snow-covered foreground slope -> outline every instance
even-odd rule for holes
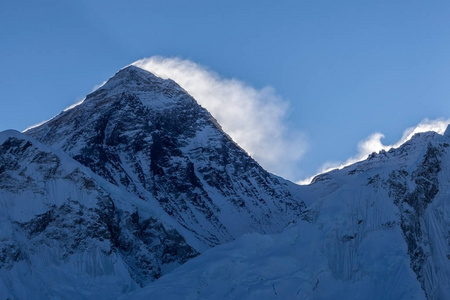
[[[331,268],[335,267],[322,247],[317,248],[326,238],[325,233],[313,225],[291,226],[281,234],[273,235],[248,234],[231,243],[214,248],[193,259],[172,273],[165,276],[145,288],[121,297],[118,299],[263,299],[425,299],[419,283],[415,279],[415,275],[409,267],[409,262],[404,245],[398,244],[394,234],[379,234],[370,238],[362,245],[360,250],[364,255],[358,259],[365,259],[359,262],[364,268],[360,272],[366,272],[366,276],[356,276],[352,279],[335,277]],[[335,263],[345,268],[345,257]],[[384,246],[381,250],[379,242]]]
[[[371,155],[368,160],[317,177],[312,185],[299,187],[298,192],[306,202],[307,208],[300,219],[279,234],[271,235],[252,234],[244,236],[234,242],[211,249],[145,288],[125,296],[120,299],[363,299],[450,299],[450,150],[450,129],[443,137],[433,132],[417,135],[398,149]]]

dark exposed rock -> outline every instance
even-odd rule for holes
[[[58,247],[63,259],[77,252],[91,252],[101,244],[101,248],[106,254],[116,252],[128,263],[132,277],[140,284],[158,278],[162,275],[161,270],[162,265],[173,263],[182,264],[199,253],[187,244],[185,240],[176,230],[168,229],[159,221],[153,218],[141,219],[137,211],[131,214],[116,209],[111,198],[106,197],[98,200],[98,208],[88,208],[76,201],[70,200],[58,207],[54,207],[45,213],[37,216],[31,220],[20,225],[27,233],[31,241],[36,245],[50,243]],[[9,256],[20,257],[21,252],[9,250]]]
[[[26,253],[22,251],[22,250],[19,245],[16,241],[2,241],[4,242],[0,242],[0,269],[11,269],[14,265],[14,263],[18,262],[18,261],[26,259]]]
[[[35,215],[26,221],[16,221],[9,224],[16,232],[11,237],[23,235],[29,242],[25,243],[19,239],[0,239],[0,269],[11,269],[17,261],[28,260],[29,256],[39,252],[42,247],[48,247],[53,254],[53,261],[68,262],[71,256],[80,253],[94,253],[100,250],[106,257],[114,253],[128,265],[131,277],[138,283],[142,284],[160,277],[163,273],[164,265],[180,265],[199,253],[189,245],[178,231],[153,217],[141,218],[138,211],[132,212],[117,208],[113,198],[99,186],[95,178],[88,176],[77,163],[72,162],[75,168],[61,163],[61,159],[49,149],[43,150],[25,138],[10,137],[0,145],[0,164],[2,168],[0,175],[0,191],[14,194],[17,199],[22,199],[21,194],[30,192],[43,198],[37,200],[37,207],[47,207],[46,211]],[[74,189],[75,195],[79,195],[80,199],[67,198],[59,199],[65,193],[55,192],[49,182],[63,182]],[[51,204],[54,200],[61,204]]]
[[[441,170],[440,164],[440,160],[443,150],[429,143],[422,162],[414,172],[408,178],[409,174],[405,170],[395,171],[391,172],[388,182],[389,186],[389,195],[394,198],[394,203],[398,206],[401,213],[401,221],[400,226],[403,232],[411,261],[411,268],[416,274],[419,281],[427,296],[428,296],[424,281],[425,281],[423,267],[430,254],[430,250],[428,244],[423,236],[423,223],[424,213],[427,207],[433,200],[436,195],[439,191],[439,186],[438,175]],[[406,181],[411,181],[415,183],[414,189],[411,192]]]

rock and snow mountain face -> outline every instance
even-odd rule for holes
[[[336,170],[316,177],[311,185],[299,187],[298,191],[307,206],[299,220],[280,233],[271,235],[247,234],[232,242],[209,250],[145,288],[122,297],[119,299],[156,299],[165,297],[171,299],[450,299],[450,127],[443,136],[433,132],[418,134],[399,148],[373,154],[366,160],[340,170]]]
[[[144,70],[132,66],[121,70],[102,87],[86,97],[83,103],[63,112],[48,122],[23,134],[13,131],[2,132],[0,139],[0,298],[24,299],[73,298],[113,298],[146,285],[212,246],[231,241],[248,232],[271,233],[279,232],[290,222],[298,218],[306,205],[292,195],[293,184],[266,172],[225,134],[212,116],[172,80],[163,80]]]
[[[14,131],[0,132],[0,298],[23,299],[115,299],[178,299],[450,299],[450,129],[442,136],[432,132],[419,134],[397,149],[372,155],[366,160],[345,168],[317,176],[310,186],[298,186],[266,172],[225,134],[209,113],[173,81],[161,79],[132,65],[121,70],[103,86],[91,94],[79,105],[65,111],[51,120],[22,134]]]
[[[45,144],[65,152],[103,178],[135,195],[152,206],[161,207],[165,216],[198,251],[232,240],[247,232],[278,232],[290,221],[298,217],[304,204],[293,197],[290,192],[292,184],[265,171],[227,136],[209,113],[172,80],[164,80],[133,65],[121,70],[103,86],[93,93],[87,96],[83,103],[62,113],[46,123],[25,133]]]

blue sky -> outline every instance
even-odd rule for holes
[[[300,143],[290,145],[289,152],[297,147],[301,157],[293,157],[289,172],[273,171],[294,180],[312,175],[329,162],[343,162],[359,153],[358,144],[377,132],[384,134],[383,144],[394,144],[400,140],[405,129],[415,126],[425,119],[450,119],[450,60],[450,3],[442,1],[184,1],[20,1],[2,0],[0,4],[0,131],[11,128],[21,130],[52,117],[68,106],[78,101],[121,68],[137,60],[156,55],[193,62],[224,80],[233,78],[258,92],[269,86],[281,106],[287,104],[274,126],[283,126],[287,140],[298,136]]]

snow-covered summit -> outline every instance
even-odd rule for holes
[[[103,92],[107,89],[109,93],[115,92],[117,93],[124,92],[131,89],[135,92],[145,92],[154,91],[168,95],[175,92],[186,92],[176,83],[170,79],[163,79],[154,75],[150,72],[142,69],[133,65],[130,65],[120,70],[94,93],[99,92]]]

